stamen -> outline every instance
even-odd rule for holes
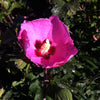
[[[45,43],[44,42],[42,46],[41,47],[41,51],[40,49],[41,53],[42,54],[43,54],[47,53],[50,48],[50,41],[47,39]]]
[[[42,42],[39,40],[36,41],[35,46],[36,47],[35,54],[39,57],[43,57],[43,58],[48,60],[49,58],[50,60],[50,55],[54,55],[55,51],[55,47],[53,46],[52,45],[51,41],[48,40],[50,39],[46,39]]]

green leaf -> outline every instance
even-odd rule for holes
[[[56,100],[72,100],[72,96],[71,92],[67,89],[61,89],[58,93],[57,95],[56,93]]]
[[[13,82],[12,85],[14,87],[22,83],[24,83],[25,79],[22,79],[22,80],[18,82],[16,81]]]
[[[25,62],[21,59],[15,59],[15,63],[18,69],[19,68],[21,71],[25,66],[26,68],[27,63]]]
[[[65,1],[70,2],[72,0],[67,0]]]
[[[40,89],[39,88],[36,92],[34,99],[35,100],[42,100],[43,96],[42,98],[42,90]]]
[[[25,75],[28,79],[33,80],[39,77],[37,76],[35,76],[32,72],[30,73],[29,73]]]
[[[53,100],[51,97],[47,96],[46,95],[46,99],[49,100]]]
[[[63,13],[61,13],[62,11],[62,9],[65,4],[64,0],[52,0],[52,3],[55,5],[52,9],[52,13],[56,15],[61,15],[65,12],[67,12],[63,10]]]
[[[0,97],[2,97],[2,96],[5,91],[2,87],[0,90]]]
[[[53,100],[73,100],[72,97],[72,95],[70,91],[66,88],[61,88],[56,85],[52,85],[47,88],[47,93],[49,97],[53,98]]]
[[[10,98],[12,95],[12,91],[10,91],[6,92],[7,93],[3,96],[3,100],[10,100]]]
[[[26,73],[28,73],[30,65],[31,64],[27,64],[26,71]]]
[[[4,8],[7,10],[9,7],[10,6],[8,1],[4,1]]]
[[[87,57],[83,58],[86,62],[92,66],[93,67],[89,69],[93,71],[94,69],[98,69],[98,66],[95,64],[97,64],[97,60],[95,58],[91,57]]]
[[[91,22],[91,27],[97,26],[96,25],[96,23],[94,21],[92,24]]]
[[[32,94],[32,92],[36,93],[36,92],[39,87],[39,81],[37,79],[36,81],[31,84],[30,83],[29,89]]]
[[[20,4],[16,2],[14,2],[10,5],[12,6],[9,8],[8,14],[11,14],[12,10],[16,8],[20,8]]]

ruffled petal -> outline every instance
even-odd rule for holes
[[[51,36],[53,40],[53,42],[59,43],[59,44],[63,43],[67,43],[69,41],[70,37],[70,36],[69,32],[67,28],[64,24],[65,23],[63,23],[59,20],[58,16],[54,15],[49,18],[53,26],[52,35]],[[49,33],[49,35],[48,38],[50,35]]]
[[[76,54],[77,54],[78,50],[76,49],[77,48],[70,44],[63,44],[61,45],[56,46],[56,51],[54,55],[52,56],[51,54],[49,61],[48,61],[44,59],[42,59],[41,64],[42,62],[45,66],[43,67],[50,68],[59,67],[65,63],[69,60]]]
[[[46,19],[40,18],[42,19],[39,19],[31,21],[25,21],[25,22],[21,24],[21,29],[20,33],[24,31],[22,30],[26,30],[28,38],[29,38],[30,46],[34,47],[35,49],[34,44],[35,46],[35,41],[38,40],[42,41],[46,39],[49,32],[51,32],[51,29],[52,25],[50,21],[51,20],[44,18]]]
[[[26,30],[21,31],[23,32],[19,32],[18,39],[18,40],[20,44],[24,50],[29,46],[29,39],[28,39]]]

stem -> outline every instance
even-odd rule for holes
[[[47,78],[47,69],[45,67],[44,72],[44,81],[43,94],[43,100],[46,100],[46,85],[49,81]]]
[[[13,21],[8,13],[7,12],[7,16],[10,21],[11,24],[13,24]]]

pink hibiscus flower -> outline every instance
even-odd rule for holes
[[[49,18],[49,19],[46,18],[42,18],[31,21],[24,21],[21,25],[21,29],[18,36],[18,40],[20,44],[26,53],[26,56],[34,63],[39,67],[42,66],[42,68],[50,68],[59,67],[65,63],[75,55],[76,55],[78,51],[76,47],[75,47],[72,39],[71,38],[67,28],[65,24],[61,22],[57,16],[54,15]]]

